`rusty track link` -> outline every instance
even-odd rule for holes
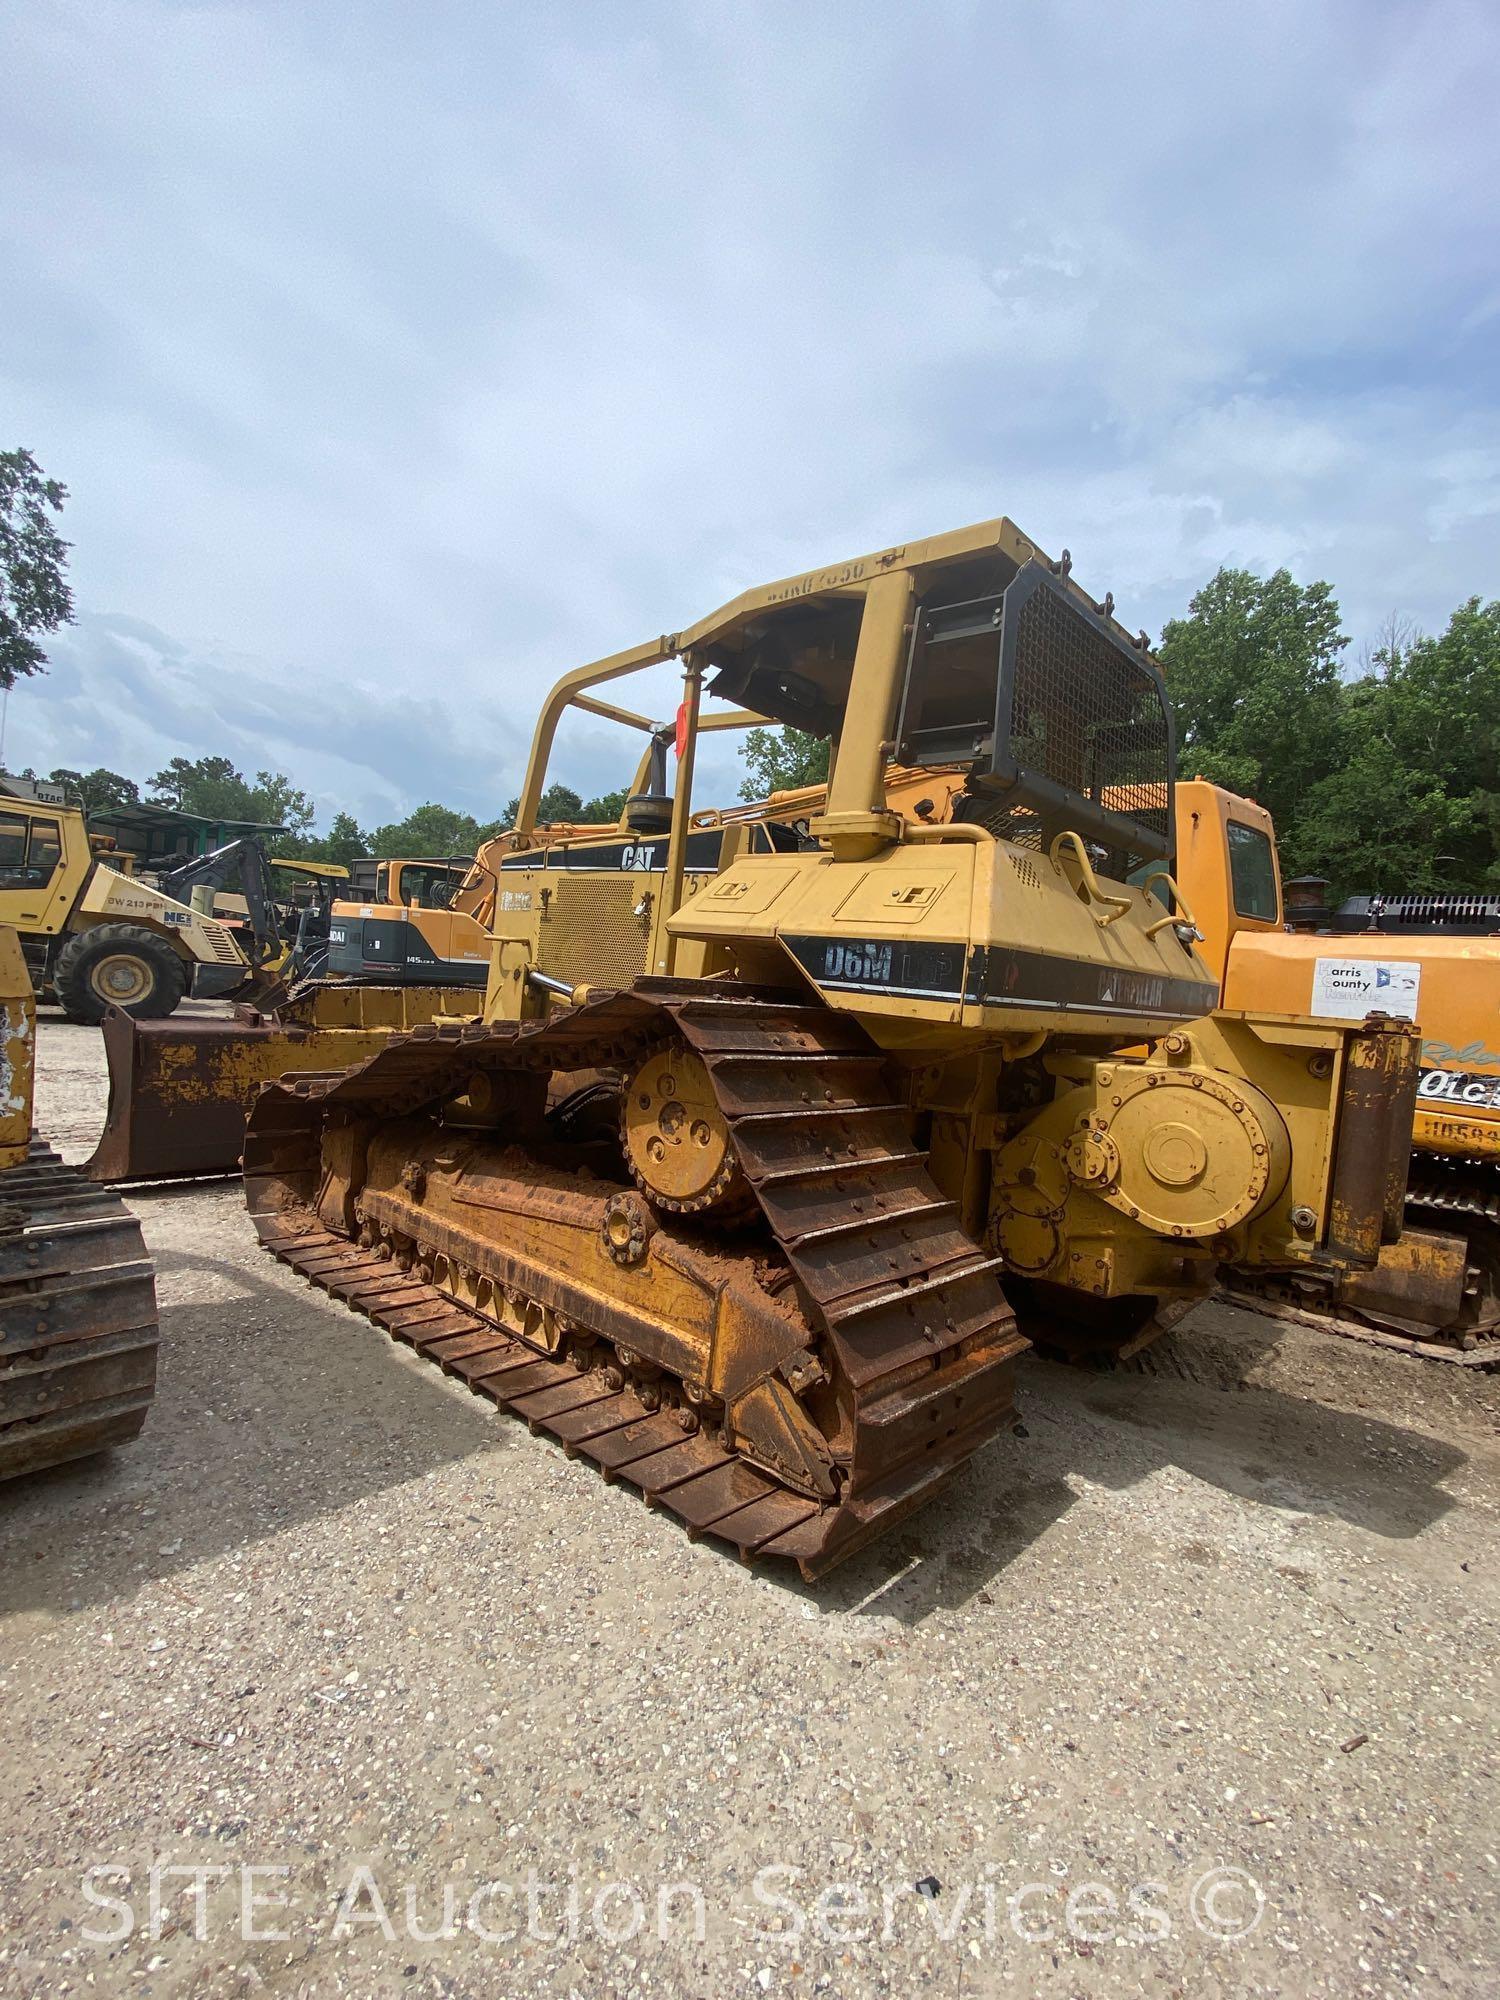
[[[1421,1335],[1414,1350],[1471,1365],[1500,1366],[1500,1177],[1492,1166],[1436,1165],[1429,1160],[1414,1160],[1408,1183],[1406,1216],[1415,1223],[1461,1231],[1468,1237],[1470,1267],[1479,1274],[1479,1286],[1457,1326]]]
[[[1326,1312],[1302,1296],[1282,1291],[1272,1282],[1257,1288],[1238,1277],[1226,1289],[1229,1296],[1269,1315],[1373,1345],[1462,1366],[1486,1368],[1500,1366],[1500,1180],[1491,1168],[1456,1163],[1448,1167],[1413,1159],[1404,1212],[1409,1225],[1464,1233],[1468,1241],[1470,1270],[1478,1274],[1477,1286],[1456,1322],[1443,1326],[1371,1314],[1334,1295]]]
[[[1014,1359],[1025,1347],[999,1284],[999,1263],[968,1237],[932,1179],[906,1109],[890,1090],[882,1060],[855,1023],[777,994],[649,980],[540,1024],[435,1025],[395,1039],[382,1053],[339,1077],[292,1077],[264,1091],[250,1119],[245,1156],[247,1199],[264,1246],[305,1277],[486,1396],[679,1517],[693,1535],[711,1534],[751,1556],[790,1557],[808,1577],[823,1573],[927,1500],[1011,1416]],[[620,1066],[672,1028],[704,1059],[760,1210],[788,1265],[808,1330],[848,1395],[854,1433],[833,1500],[809,1496],[706,1429],[687,1436],[670,1410],[651,1410],[630,1387],[537,1349],[434,1286],[325,1228],[314,1211],[323,1111],[406,1118],[454,1095],[477,1066],[569,1071]]]
[[[154,1392],[158,1331],[153,1269],[137,1222],[119,1198],[94,1186],[43,1142],[33,1141],[26,1164],[0,1173],[0,1480],[39,1470],[130,1440],[140,1432]]]
[[[1500,1177],[1492,1168],[1455,1166],[1439,1168],[1425,1161],[1414,1164],[1408,1180],[1407,1207],[1449,1219],[1457,1218],[1467,1222],[1486,1221],[1500,1228]]]

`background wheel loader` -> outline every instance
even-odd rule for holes
[[[135,1219],[116,1196],[94,1186],[32,1133],[36,1003],[18,935],[0,927],[0,1480],[43,1469],[129,1440],[139,1433],[154,1394],[158,1333],[153,1269]]]
[[[1225,1261],[1332,1291],[1399,1232],[1416,1080],[1416,1038],[1407,1023],[1213,1012],[1218,991],[1171,879],[1173,747],[1164,691],[1152,656],[1008,521],[996,521],[752,590],[693,626],[568,675],[543,706],[515,829],[490,853],[492,953],[482,1019],[418,1026],[345,1071],[290,1073],[255,1099],[244,1141],[246,1197],[265,1246],[310,1281],[681,1518],[688,1528],[820,1574],[910,1513],[1011,1418],[1014,1361],[1032,1336],[1081,1355],[1130,1352],[1211,1287]],[[771,721],[831,735],[833,772],[822,809],[804,826],[775,817],[695,829],[691,783],[699,733]],[[645,730],[650,745],[619,827],[563,837],[535,829],[556,724],[570,702]],[[660,730],[588,690],[677,656],[686,663],[675,784],[668,793]],[[892,756],[914,765],[962,762],[965,777],[951,820],[927,825],[890,809],[884,783]],[[701,713],[707,676],[732,710]]]
[[[135,1017],[168,1016],[188,992],[199,998],[224,996],[245,987],[252,969],[224,925],[140,880],[108,866],[93,850],[84,815],[79,808],[0,793],[0,922],[18,933],[36,993],[58,1001],[72,1020],[98,1023],[111,1006]]]
[[[112,1015],[103,1029],[111,1085],[105,1129],[86,1171],[100,1183],[231,1174],[239,1169],[247,1110],[259,1088],[288,1070],[338,1068],[371,1055],[391,1035],[426,1021],[478,1015],[491,942],[478,913],[486,909],[490,876],[464,856],[357,861],[349,875],[349,893],[335,897],[345,871],[323,870],[319,907],[328,904],[326,955],[320,956],[300,918],[288,959],[269,959],[266,969],[283,980],[257,1001],[239,1005],[232,1020],[145,1022]],[[312,876],[308,864],[288,864]]]

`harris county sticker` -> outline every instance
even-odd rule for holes
[[[1319,957],[1315,960],[1311,1009],[1313,1015],[1360,1019],[1374,1010],[1411,1021],[1417,1018],[1421,970],[1417,963],[1376,959]]]

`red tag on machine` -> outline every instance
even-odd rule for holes
[[[679,706],[676,716],[675,737],[675,747],[676,755],[681,758],[686,744],[688,731],[688,705],[685,699]]]

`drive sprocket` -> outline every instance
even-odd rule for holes
[[[720,1220],[749,1213],[754,1203],[729,1128],[704,1060],[675,1037],[647,1054],[628,1075],[622,1091],[621,1140],[626,1162],[639,1188],[657,1209],[682,1215],[714,1215]]]

